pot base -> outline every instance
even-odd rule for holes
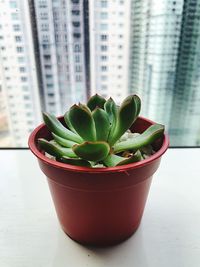
[[[90,247],[94,247],[101,248],[114,246],[119,244],[127,240],[133,236],[138,229],[140,225],[140,221],[136,228],[128,235],[120,239],[113,240],[107,241],[103,240],[103,241],[90,242],[83,240],[79,240],[70,236],[62,227],[63,232],[71,239],[81,245]]]

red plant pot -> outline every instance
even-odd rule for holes
[[[105,246],[117,243],[123,241],[135,232],[139,225],[141,220],[150,186],[153,174],[157,169],[160,163],[161,157],[167,149],[169,145],[168,135],[164,135],[163,139],[154,143],[154,148],[157,152],[149,158],[139,162],[116,167],[100,168],[92,168],[75,166],[62,163],[47,158],[39,148],[37,142],[38,138],[52,139],[51,133],[43,123],[33,131],[29,138],[29,147],[38,159],[40,167],[43,172],[47,177],[58,218],[65,233],[78,242],[85,244]],[[154,122],[140,117],[136,121],[131,128],[132,131],[141,133],[150,126]],[[62,116],[59,120],[64,124]]]

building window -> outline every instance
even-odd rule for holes
[[[20,25],[19,24],[15,24],[14,26],[13,24],[13,30],[16,31],[20,31]]]
[[[11,13],[11,16],[12,20],[18,20],[19,18],[19,14],[17,13]]]
[[[105,75],[101,75],[101,80],[103,81],[107,81],[108,77]]]
[[[22,37],[20,36],[15,36],[16,43],[17,42],[21,42],[22,41]]]
[[[77,43],[74,47],[74,52],[81,52],[81,46],[78,44]]]
[[[80,22],[76,21],[72,22],[72,25],[75,27],[79,27],[80,26]]]
[[[24,51],[23,47],[19,46],[17,47],[16,48],[17,52],[20,53]]]
[[[104,35],[106,34],[100,36],[100,37],[102,41],[107,41],[108,39],[108,35]]]
[[[101,47],[101,51],[107,51],[108,49],[109,48],[105,45],[101,45],[100,49]]]
[[[108,67],[107,69],[107,66],[101,66],[101,70],[104,72],[107,71]]]
[[[108,5],[108,1],[106,0],[102,0],[101,3],[101,7],[102,7],[106,8]]]
[[[106,55],[102,55],[101,58],[102,61],[107,61],[108,57]]]
[[[18,62],[21,63],[25,62],[25,58],[23,57],[18,57]]]
[[[24,100],[30,100],[30,96],[28,95],[24,95]]]
[[[41,20],[49,19],[48,18],[48,13],[47,12],[44,12],[40,13],[40,16]]]
[[[10,1],[10,7],[13,8],[17,8],[17,4],[16,1]]]
[[[76,63],[80,62],[80,55],[75,55],[75,61]]]
[[[108,88],[108,86],[106,85],[101,85],[101,89],[103,90],[107,90]]]
[[[76,73],[77,72],[81,72],[82,70],[81,66],[80,65],[76,65],[75,68]]]
[[[51,83],[47,83],[46,85],[48,89],[53,88],[53,84]]]
[[[21,79],[22,82],[26,82],[27,81],[27,77],[22,76]]]
[[[51,48],[50,47],[50,45],[48,44],[43,44],[42,46],[44,50]]]
[[[81,34],[79,33],[75,33],[73,34],[74,38],[80,38],[81,36]]]
[[[79,0],[72,0],[70,1],[74,4],[79,4]]]
[[[49,60],[51,59],[51,55],[43,55],[44,59],[48,61]]]
[[[103,19],[107,19],[108,17],[108,13],[106,12],[101,12],[100,14],[100,18]]]
[[[47,24],[41,24],[41,31],[48,31],[49,29],[49,25]]]
[[[20,67],[19,70],[21,73],[27,72],[26,71],[25,67]]]
[[[50,70],[52,68],[51,65],[46,65],[48,64],[44,65],[44,66],[46,70]]]
[[[81,82],[82,80],[82,76],[80,75],[76,75],[76,80],[77,82]]]
[[[80,13],[80,11],[78,10],[72,10],[72,15],[78,16]]]
[[[108,24],[102,23],[104,24],[100,24],[100,29],[103,30],[107,30],[108,28]]]
[[[54,97],[56,95],[53,93],[48,93],[49,98],[50,97]]]

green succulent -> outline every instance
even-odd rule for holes
[[[43,118],[46,125],[52,134],[54,140],[48,141],[40,137],[38,141],[40,148],[49,154],[55,157],[56,160],[64,163],[81,166],[94,167],[104,166],[109,167],[124,165],[142,160],[148,157],[154,153],[152,146],[151,146],[154,141],[162,136],[164,132],[164,126],[160,124],[154,124],[141,134],[137,133],[132,133],[129,129],[139,115],[141,107],[141,99],[136,95],[130,95],[122,102],[121,106],[117,106],[113,99],[109,98],[107,101],[102,97],[96,94],[90,98],[86,105],[79,103],[79,105],[74,105],[65,113],[64,118],[67,128],[53,115],[47,113],[43,113]]]

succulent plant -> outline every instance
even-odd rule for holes
[[[122,102],[121,106],[117,106],[113,99],[109,98],[107,101],[102,97],[96,94],[90,98],[86,105],[80,103],[71,107],[64,115],[64,119],[66,127],[53,115],[47,113],[43,113],[43,118],[46,125],[52,134],[53,140],[48,141],[42,138],[38,139],[39,147],[48,154],[52,155],[58,161],[69,164],[81,166],[94,167],[104,166],[109,167],[118,166],[135,162],[145,159],[154,153],[152,143],[163,135],[164,130],[164,126],[160,124],[154,124],[142,133],[132,133],[129,129],[139,115],[141,107],[141,99],[136,95],[130,95]]]

